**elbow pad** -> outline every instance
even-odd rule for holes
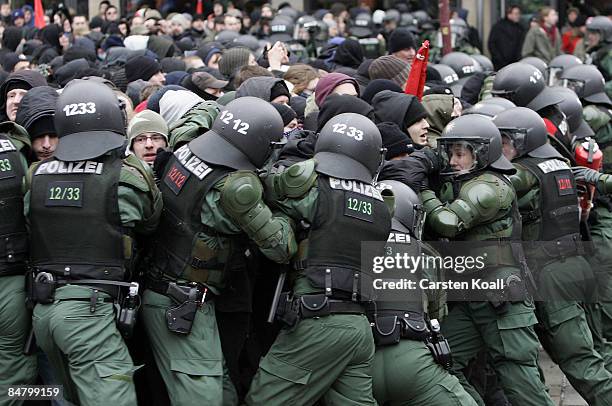
[[[317,174],[315,170],[316,163],[312,158],[292,165],[280,174],[274,177],[273,185],[275,194],[279,199],[290,198],[298,198],[303,196],[315,185],[317,178]]]
[[[273,221],[273,216],[271,211],[267,205],[263,202],[263,188],[259,179],[256,175],[248,171],[237,171],[227,176],[221,193],[220,204],[223,209],[240,227],[245,233],[259,245],[268,246],[277,246],[280,240],[278,234],[282,232],[282,225],[277,221]]]

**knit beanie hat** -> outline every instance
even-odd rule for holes
[[[274,100],[276,97],[283,96],[287,96],[288,100],[291,97],[288,88],[284,82],[280,81],[279,81],[271,88],[270,93],[270,101]]]
[[[231,48],[224,51],[219,62],[219,70],[224,76],[229,78],[233,76],[234,72],[241,67],[248,64],[251,52],[248,48],[240,47],[234,47],[236,48]]]
[[[323,77],[319,80],[315,89],[315,102],[317,106],[321,107],[328,95],[332,94],[335,88],[344,83],[349,83],[354,85],[357,93],[359,93],[359,86],[355,79],[349,76],[342,73],[333,72]]]
[[[424,107],[415,96],[410,96],[412,100],[409,105],[404,118],[404,128],[407,128],[424,118],[427,118],[427,112]]]
[[[272,106],[276,108],[276,109],[279,113],[280,114],[283,121],[283,126],[287,126],[293,119],[297,118],[296,112],[290,107],[284,104],[274,103],[272,103]]]
[[[31,140],[46,135],[58,135],[55,129],[54,120],[54,115],[50,114],[41,116],[30,124],[30,126],[26,128]]]
[[[372,81],[367,85],[362,94],[361,98],[371,105],[373,97],[378,93],[384,90],[388,90],[400,93],[404,93],[403,92],[402,88],[392,81],[387,79],[377,79]]]
[[[404,28],[396,28],[391,34],[388,41],[388,52],[391,54],[405,49],[416,48],[415,40],[413,35],[408,29]]]
[[[127,128],[127,135],[131,149],[133,139],[139,135],[149,132],[162,135],[168,143],[168,126],[163,117],[159,114],[150,110],[143,110],[143,111],[135,115],[130,121]]]
[[[136,56],[136,57],[128,59],[126,63],[125,68],[126,75],[128,82],[132,82],[141,79],[147,81],[153,76],[161,71],[161,66],[156,60],[146,56]]]
[[[388,122],[383,122],[376,125],[382,136],[383,147],[387,149],[384,159],[389,160],[402,154],[406,153],[411,154],[414,150],[411,138],[394,123]]]
[[[371,80],[380,79],[387,79],[391,80],[403,88],[404,87],[410,71],[410,67],[408,63],[401,59],[391,55],[387,55],[378,58],[371,63],[369,70],[370,78]]]
[[[161,59],[160,63],[162,70],[162,72],[166,73],[170,73],[176,71],[186,71],[186,67],[185,63],[182,59],[170,57],[165,58]]]

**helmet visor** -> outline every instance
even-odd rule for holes
[[[500,132],[503,138],[507,139],[515,150],[516,150],[517,156],[522,156],[525,152],[525,141],[527,133],[527,129],[521,128],[500,128]]]
[[[577,94],[579,98],[582,98],[584,93],[585,83],[584,81],[575,79],[569,79],[565,78],[567,79],[563,79],[562,86],[572,90]]]
[[[562,79],[560,79],[560,77],[564,69],[561,67],[556,67],[552,66],[548,68],[549,86],[558,86],[562,85]]]
[[[443,176],[457,176],[483,169],[488,165],[489,140],[485,139],[477,139],[445,138],[443,137],[438,139],[438,150],[443,166],[443,170],[439,173]]]

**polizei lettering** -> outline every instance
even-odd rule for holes
[[[101,175],[103,168],[103,163],[92,161],[79,161],[69,162],[57,160],[54,160],[42,163],[38,167],[34,175],[57,174],[92,174]]]
[[[372,197],[378,200],[383,201],[383,199],[379,191],[372,185],[366,184],[358,181],[352,180],[337,179],[330,176],[329,181],[331,189],[351,191],[365,196]]]
[[[0,152],[15,151],[16,151],[16,147],[14,146],[10,140],[2,139],[0,139]]]
[[[182,165],[193,174],[201,180],[213,170],[210,167],[200,159],[192,153],[187,144],[185,144],[177,150],[174,154]]]
[[[548,173],[563,170],[570,170],[570,168],[567,164],[566,162],[556,159],[551,159],[537,164],[540,169],[543,173]]]

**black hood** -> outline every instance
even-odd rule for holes
[[[333,62],[340,65],[354,69],[359,68],[364,58],[363,51],[358,41],[351,39],[347,39],[341,44],[340,44],[336,50]]]
[[[39,118],[46,115],[50,116],[55,114],[56,102],[59,96],[56,90],[49,86],[39,86],[28,91],[23,98],[17,111],[15,122],[23,127],[27,129],[35,121]]]
[[[283,79],[270,77],[254,77],[248,79],[240,85],[236,93],[236,98],[248,96],[256,97],[269,102],[271,99],[272,88],[279,82],[286,86]],[[287,94],[289,94],[288,87],[287,89]]]
[[[375,95],[372,99],[372,106],[373,106],[377,122],[392,122],[403,128],[404,121],[407,112],[410,107],[412,100],[402,93],[395,92],[390,90],[384,90]]]
[[[22,39],[22,29],[15,27],[7,27],[4,31],[2,38],[2,48],[15,52]]]
[[[321,130],[326,123],[332,118],[343,113],[354,113],[362,115],[372,120],[374,117],[374,111],[372,106],[355,96],[349,95],[332,94],[327,97],[322,105],[318,114],[318,127],[317,132]]]
[[[7,119],[6,114],[6,94],[9,88],[15,84],[21,84],[21,88],[28,90],[35,87],[48,85],[45,79],[39,72],[32,70],[23,70],[11,73],[0,88],[0,114],[4,122]]]

